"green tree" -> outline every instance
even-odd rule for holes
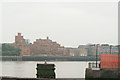
[[[4,43],[3,45],[2,43],[2,56],[19,56],[20,54],[20,49],[18,48],[13,47],[11,44]]]

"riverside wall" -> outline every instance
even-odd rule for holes
[[[46,61],[44,60],[51,61],[94,61],[97,59],[94,57],[83,56],[77,57],[73,57],[67,56],[69,57],[63,56],[1,56],[0,58],[2,58],[2,61]],[[100,60],[99,57],[98,60]]]
[[[98,68],[98,70],[93,68],[87,68],[85,74],[85,78],[88,78],[88,79],[89,80],[89,78],[104,78],[107,79],[107,78],[115,80],[120,80],[120,69],[111,69],[103,68],[99,70]],[[87,80],[87,79],[86,79],[86,80]]]

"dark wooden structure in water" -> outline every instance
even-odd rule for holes
[[[48,64],[44,63],[46,64],[37,64],[37,69],[36,67],[37,71],[37,75],[36,73],[37,77],[38,78],[48,78],[55,79],[55,74],[54,69],[55,71],[55,65],[53,64]]]

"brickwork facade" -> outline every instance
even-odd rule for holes
[[[47,39],[36,39],[36,41],[31,45],[30,50],[31,48],[31,53],[39,52],[52,53],[63,53],[63,50],[59,48],[64,48],[64,46],[62,46],[56,42],[54,42],[47,37]]]
[[[29,56],[33,53],[40,52],[44,53],[43,52],[48,54],[49,56],[49,53],[53,53],[57,55],[62,55],[63,54],[63,50],[64,46],[62,46],[56,42],[54,42],[47,37],[47,39],[36,39],[35,43],[34,41],[33,44],[28,44],[30,43],[26,42],[26,38],[25,40],[22,35],[20,34],[22,33],[18,33],[17,37],[16,35],[15,37],[15,41],[14,45],[16,48],[20,48],[21,50],[21,54],[19,55],[24,56]]]
[[[17,48],[20,48],[21,52],[21,54],[19,55],[24,56],[30,56],[30,50],[29,45],[26,44],[25,40],[21,34],[22,33],[18,33],[17,37],[16,35],[15,38],[15,42],[14,46]]]
[[[107,44],[102,44],[97,46],[96,44],[81,45],[80,44],[78,48],[65,47],[60,45],[60,44],[49,39],[49,37],[48,37],[45,39],[35,39],[37,40],[33,42],[33,45],[31,42],[31,44],[27,41],[29,40],[24,39],[22,35],[20,34],[22,33],[18,33],[17,37],[16,35],[15,37],[15,41],[14,45],[16,48],[20,48],[21,50],[21,56],[27,56],[34,55],[38,56],[43,55],[50,56],[48,55],[61,56],[95,56],[96,54],[96,49],[98,54],[98,55],[103,54],[107,54],[111,52],[111,54],[118,54],[118,46],[113,46],[109,47],[111,46]]]

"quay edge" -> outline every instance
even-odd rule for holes
[[[13,77],[0,77],[1,80],[86,80],[83,78],[58,78],[54,79],[46,78],[25,78]]]

